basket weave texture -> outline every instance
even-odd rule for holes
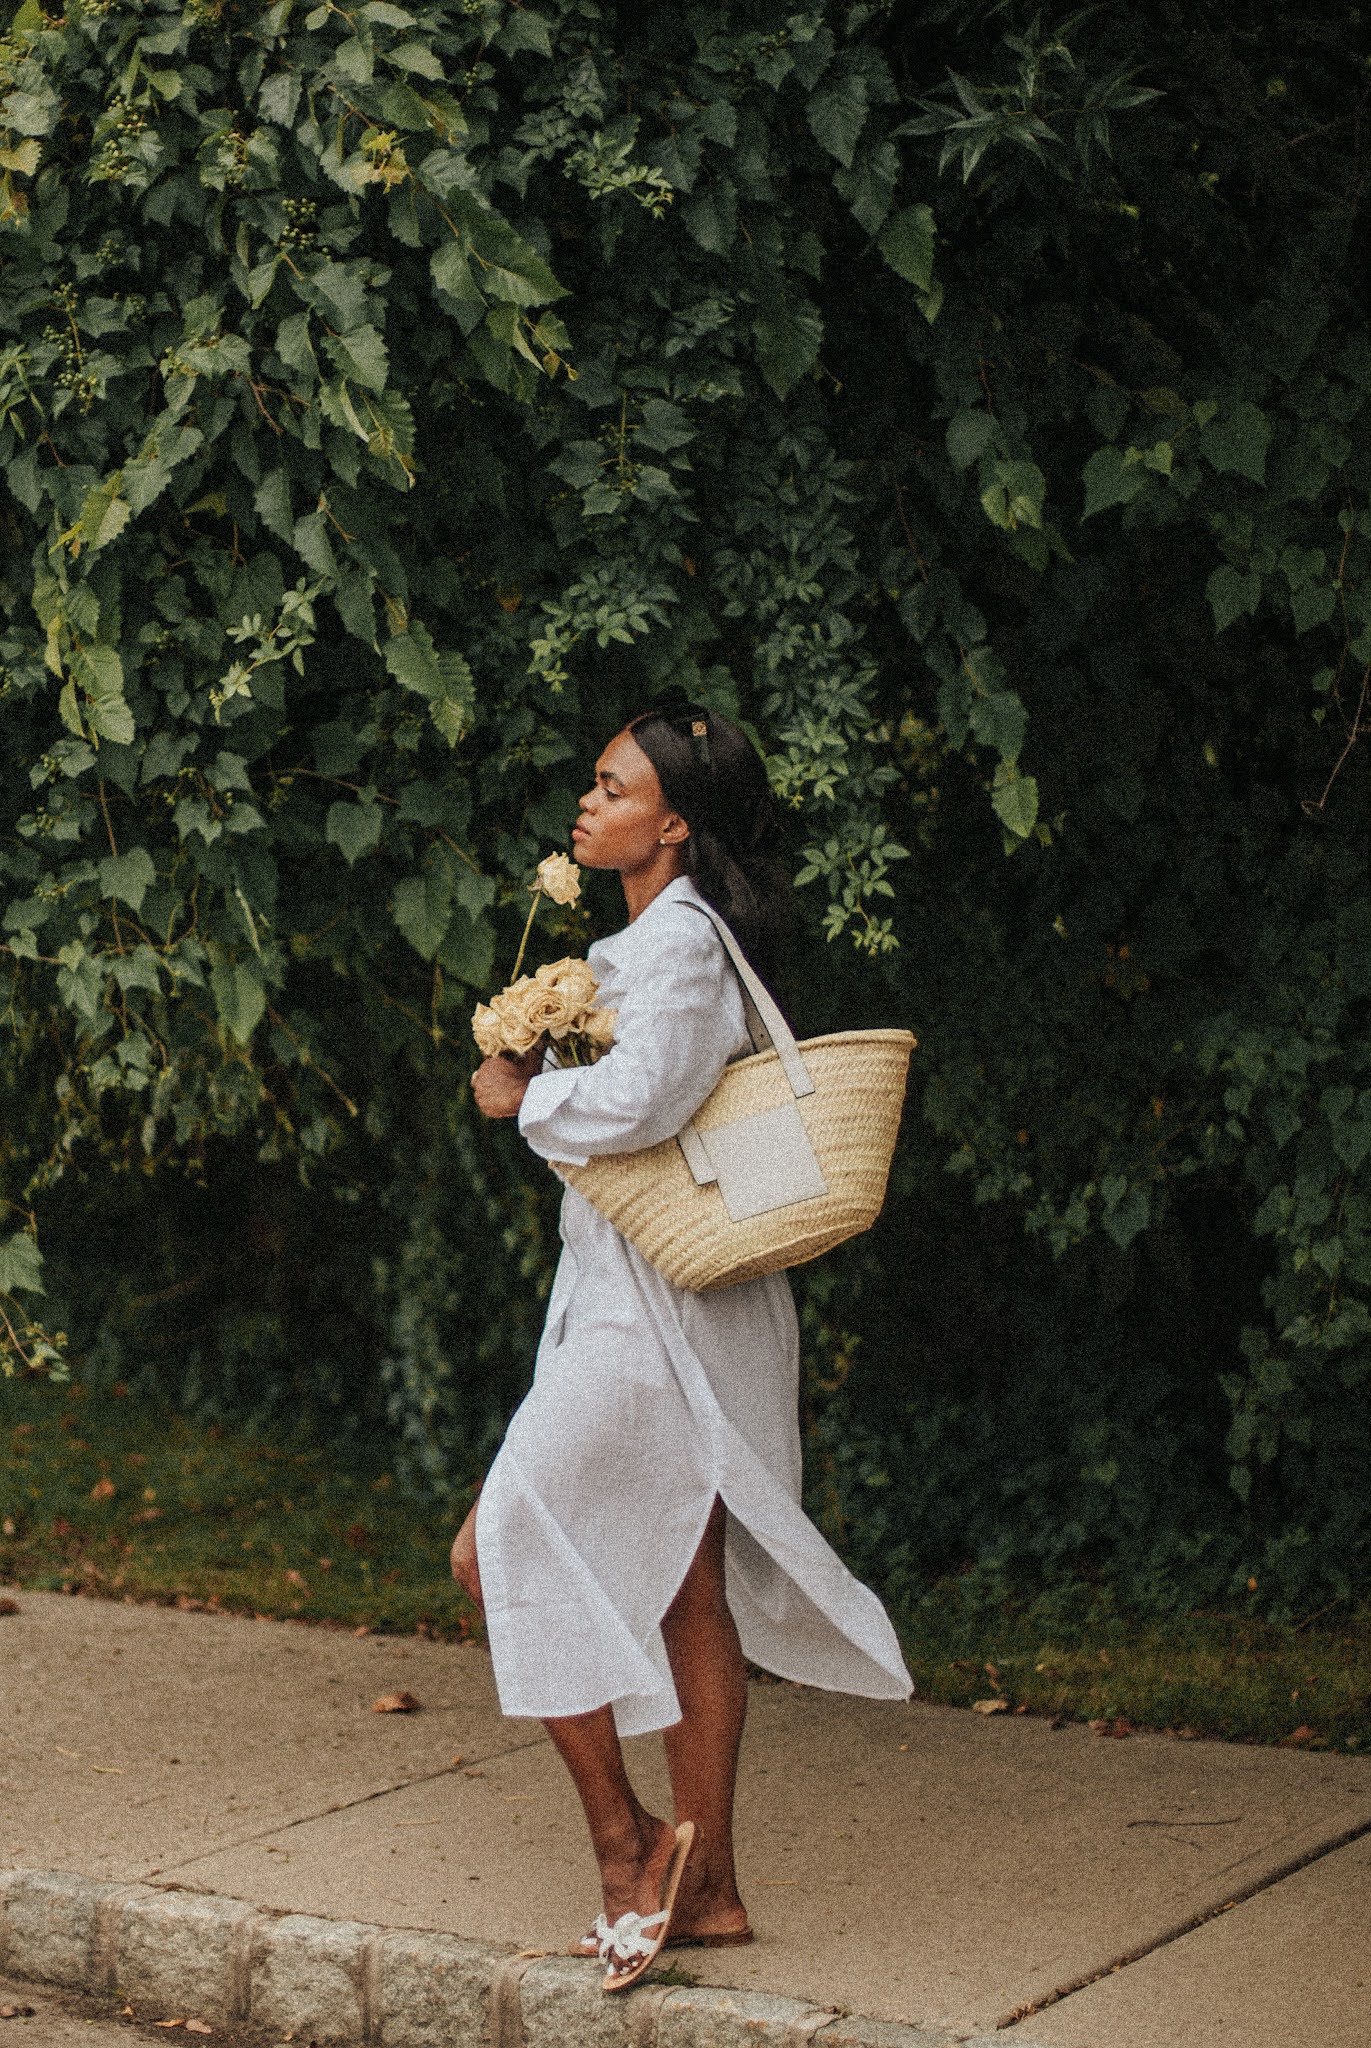
[[[698,1186],[675,1138],[640,1151],[601,1157],[581,1166],[554,1163],[555,1172],[594,1206],[674,1285],[694,1292],[723,1287],[807,1262],[871,1226],[881,1208],[898,1131],[914,1037],[903,1029],[836,1032],[800,1043],[816,1092],[799,1100],[799,1109],[829,1192],[736,1223],[729,1218],[718,1185]],[[693,1120],[701,1133],[795,1100],[777,1055],[770,1049],[732,1063]]]

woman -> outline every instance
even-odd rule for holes
[[[532,1383],[451,1554],[454,1577],[483,1605],[503,1711],[543,1719],[583,1802],[602,1881],[604,1912],[578,1952],[605,1959],[607,1991],[634,1983],[662,1945],[729,1945],[752,1939],[734,1868],[731,1809],[747,1697],[743,1656],[787,1678],[876,1697],[906,1698],[912,1688],[881,1604],[850,1576],[800,1509],[797,1318],[784,1273],[701,1295],[674,1288],[583,1198],[569,1188],[560,1212],[563,1245]],[[700,900],[714,904],[764,975],[791,886],[774,856],[775,822],[764,767],[743,732],[717,714],[653,711],[634,721],[604,749],[572,837],[578,863],[620,873],[629,917],[625,929],[589,950],[603,1005],[618,1010],[614,1047],[593,1066],[541,1071],[543,1055],[487,1058],[473,1077],[474,1098],[487,1117],[517,1117],[522,1135],[543,1159],[572,1163],[650,1146],[674,1135],[712,1091],[728,1061],[750,1050],[738,980]],[[661,1729],[664,1737],[678,1827],[646,1811],[627,1779],[618,1737]]]

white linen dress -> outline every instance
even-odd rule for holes
[[[675,1288],[580,1195],[568,1188],[560,1211],[562,1247],[530,1391],[514,1416],[479,1499],[475,1539],[500,1706],[509,1716],[561,1717],[611,1704],[620,1734],[644,1733],[675,1723],[681,1714],[659,1626],[699,1546],[716,1495],[727,1507],[726,1592],[747,1657],[787,1679],[873,1697],[906,1698],[912,1689],[891,1624],[876,1596],[852,1577],[801,1510],[797,1316],[784,1272],[704,1294]],[[738,981],[690,878],[676,878],[628,927],[589,949],[602,1004],[618,1010],[615,1045],[593,1066],[543,1071],[529,1083],[519,1116],[520,1132],[542,1158],[573,1163],[650,1146],[676,1133],[713,1089],[729,1059],[750,1050]]]

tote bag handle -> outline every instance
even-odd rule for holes
[[[759,1030],[766,1045],[775,1050],[793,1094],[797,1098],[814,1094],[815,1086],[793,1034],[774,999],[749,964],[729,926],[712,905],[685,897],[688,903],[710,919],[726,949],[742,985],[747,1025],[755,1046]]]

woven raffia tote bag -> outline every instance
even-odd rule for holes
[[[712,919],[739,975],[751,1041],[766,1048],[729,1064],[714,1091],[677,1137],[640,1151],[597,1158],[582,1166],[554,1163],[555,1172],[594,1206],[674,1285],[695,1292],[726,1286],[809,1261],[873,1224],[882,1205],[901,1114],[914,1035],[897,1029],[838,1032],[797,1043],[774,1001],[747,962],[731,930],[711,906],[691,904]]]

